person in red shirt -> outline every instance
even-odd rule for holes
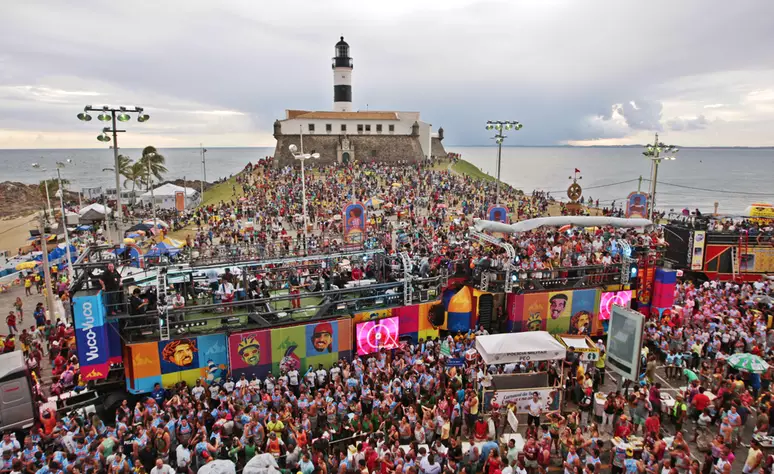
[[[9,334],[14,334],[18,333],[18,330],[16,326],[16,316],[15,311],[11,310],[6,318],[7,326],[8,326]]]
[[[660,419],[658,413],[654,411],[650,415],[645,422],[645,435],[655,439],[656,434],[659,433],[660,427]]]
[[[691,417],[694,419],[698,419],[699,415],[711,404],[709,397],[705,393],[705,387],[699,387],[699,391],[693,398],[691,402],[692,409]]]
[[[614,436],[625,439],[633,432],[633,426],[626,415],[621,415],[620,422],[616,428],[614,432]]]
[[[488,437],[488,425],[482,417],[478,417],[478,418],[474,426],[474,434],[476,441],[485,441]]]

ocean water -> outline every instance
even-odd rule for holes
[[[752,202],[774,202],[774,149],[689,148],[680,150],[675,161],[663,161],[659,169],[656,207],[663,209],[699,208],[702,212],[712,212],[714,202],[719,202],[719,212],[727,214],[741,214]],[[651,165],[639,147],[502,147],[501,179],[530,193],[534,189],[550,191],[553,196],[564,199],[574,168],[580,168],[585,195],[598,200],[608,206],[614,199],[619,205],[630,192],[637,190],[639,176],[643,176],[642,191],[648,191]],[[0,181],[16,181],[34,183],[55,175],[55,161],[74,160],[62,172],[62,177],[71,180],[71,188],[115,185],[113,175],[101,169],[114,166],[111,149],[70,149],[66,150],[0,150]],[[209,148],[206,157],[208,181],[229,176],[240,171],[247,163],[273,154],[274,148]],[[200,179],[202,175],[199,148],[171,148],[158,150],[167,158],[168,179],[179,178]],[[496,174],[497,148],[493,147],[447,147],[447,151],[461,153],[462,157],[492,175]],[[136,160],[140,155],[141,149],[121,149],[122,153]],[[32,168],[31,163],[39,163],[47,172]]]
[[[657,172],[656,208],[668,210],[698,209],[704,213],[713,212],[713,202],[719,202],[719,213],[741,215],[752,202],[774,202],[774,149],[770,148],[688,148],[679,150],[674,161],[662,161]],[[582,178],[579,182],[584,189],[584,197],[590,196],[609,206],[614,199],[619,205],[631,191],[637,191],[639,175],[643,177],[642,190],[648,192],[650,184],[651,162],[641,154],[644,149],[636,147],[502,147],[501,180],[525,191],[537,189],[548,191],[555,197],[567,200],[566,191],[575,168],[580,169]],[[447,151],[461,153],[463,158],[491,175],[496,175],[497,147],[447,147]],[[610,186],[623,181],[629,182]]]
[[[102,168],[114,167],[114,157],[111,149],[80,149],[42,150],[0,150],[0,181],[17,181],[25,183],[36,183],[48,177],[56,177],[56,162],[72,159],[73,163],[61,170],[62,178],[70,180],[71,184],[68,188],[75,190],[82,188],[102,186],[115,187],[115,178],[113,172],[102,172]],[[242,170],[248,162],[254,162],[264,157],[273,155],[274,147],[268,148],[207,148],[206,159],[206,177],[209,182],[232,175]],[[201,157],[199,148],[158,148],[159,152],[165,156],[168,170],[165,179],[185,178],[190,179],[202,179]],[[141,156],[141,149],[121,148],[121,153],[135,160]],[[40,168],[47,168],[45,172],[32,167],[33,162],[40,164]]]

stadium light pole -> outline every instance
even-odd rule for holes
[[[67,269],[70,282],[74,282],[74,274],[72,266],[72,259],[70,247],[71,247],[66,219],[66,213],[63,200],[63,194],[64,194],[61,175],[61,171],[59,171],[67,165],[63,162],[57,161],[56,166],[58,182],[58,191],[60,202],[60,206],[62,217],[62,222],[65,239],[66,247]],[[72,163],[72,160],[68,159],[68,162]]]
[[[501,165],[502,143],[507,136],[502,134],[503,132],[512,129],[516,131],[520,130],[523,126],[520,122],[514,121],[487,121],[486,128],[488,131],[495,130],[496,134],[493,138],[498,146],[496,174],[496,188],[495,205],[499,204],[500,173],[501,169]]]
[[[650,159],[652,164],[651,189],[650,195],[649,220],[653,220],[656,192],[658,173],[658,167],[662,160],[666,160],[671,161],[676,159],[675,155],[679,150],[675,145],[666,145],[658,140],[658,135],[656,132],[654,144],[646,146],[643,155]]]
[[[99,107],[94,107],[87,105],[82,113],[77,114],[78,119],[85,122],[93,120],[89,112],[100,112],[97,118],[103,122],[111,122],[112,127],[104,127],[101,134],[96,137],[98,141],[106,143],[111,141],[111,137],[108,133],[112,134],[114,158],[116,193],[116,217],[117,227],[119,222],[123,220],[123,210],[121,204],[120,169],[119,165],[118,142],[118,133],[127,131],[117,129],[117,122],[128,122],[131,118],[130,113],[137,113],[137,121],[143,123],[150,119],[149,115],[145,113],[143,107],[133,107],[129,108],[124,106],[116,107],[105,106]]]
[[[106,193],[102,193],[102,198],[103,198],[102,202],[105,213],[105,230],[106,234],[105,236],[108,242],[111,241],[110,237],[109,216],[109,212],[106,210],[108,209],[107,202],[105,197]],[[115,171],[114,168],[107,167],[102,169],[102,172],[111,173]]]
[[[307,253],[308,237],[308,227],[307,204],[305,185],[305,161],[309,159],[316,159],[320,157],[320,153],[298,153],[298,147],[294,144],[290,144],[289,150],[295,159],[300,161],[301,165],[302,195],[303,218],[304,232],[304,252]]]

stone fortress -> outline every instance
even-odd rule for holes
[[[349,46],[343,38],[336,44],[332,67],[334,76],[334,111],[320,111],[286,110],[286,119],[274,121],[274,136],[277,141],[274,156],[277,166],[294,165],[294,159],[289,150],[289,145],[294,144],[304,153],[320,153],[320,158],[314,162],[321,164],[360,162],[420,162],[431,157],[446,157],[446,152],[442,143],[444,137],[443,128],[438,128],[437,133],[433,133],[431,124],[421,121],[419,112],[352,111],[352,90],[351,77],[354,63],[349,55]]]

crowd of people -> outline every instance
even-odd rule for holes
[[[606,352],[600,339],[600,359],[588,363],[571,350],[563,364],[542,362],[486,366],[475,352],[475,338],[486,330],[419,341],[370,356],[337,361],[334,365],[285,370],[262,379],[243,377],[161,387],[105,416],[49,412],[22,438],[7,432],[0,443],[3,472],[36,474],[147,473],[193,472],[214,460],[230,460],[240,469],[258,454],[270,454],[286,472],[358,474],[544,474],[558,468],[566,474],[593,474],[610,469],[614,473],[685,474],[773,473],[774,457],[764,455],[764,446],[774,446],[772,370],[743,371],[728,362],[732,354],[748,354],[772,362],[774,339],[771,283],[680,282],[676,287],[674,307],[648,318],[640,381],[628,381],[617,391],[606,380]],[[443,263],[462,262],[469,268],[498,268],[507,263],[533,278],[558,278],[566,268],[613,264],[621,260],[620,240],[639,250],[664,246],[661,231],[642,233],[621,229],[541,229],[502,238],[516,249],[515,258],[466,236],[473,218],[485,218],[494,194],[494,182],[458,175],[445,166],[366,164],[309,167],[306,186],[311,239],[304,244],[299,173],[265,160],[237,177],[232,199],[172,216],[172,227],[191,229],[185,243],[190,256],[220,247],[260,248],[263,255],[291,255],[312,251],[332,251],[344,245],[343,202],[371,202],[363,245],[370,241],[392,253],[407,248],[414,260],[417,276],[433,275]],[[35,324],[24,330],[24,304],[20,298],[6,318],[11,333],[2,346],[14,351],[17,337],[36,382],[48,378],[41,370],[44,358],[53,371],[51,381],[35,395],[40,398],[82,388],[73,327],[63,319],[51,324],[40,304],[32,314]],[[550,386],[564,393],[560,410],[553,410],[535,394],[525,410],[494,404],[484,394],[495,374],[547,372]],[[504,186],[500,197],[514,220],[546,215],[558,206],[548,193],[524,194]],[[283,273],[275,280],[267,273],[247,290],[257,297],[281,284],[301,287],[312,275]],[[521,419],[525,444],[517,447],[515,439],[501,444],[510,409]],[[347,278],[379,278],[372,266],[351,264]],[[216,284],[221,297],[233,295],[240,282],[221,275]],[[118,291],[122,284],[113,267],[100,277],[105,290]],[[147,311],[145,298],[127,294],[134,315]],[[336,284],[330,269],[319,268],[318,285]],[[754,418],[753,439],[745,428]],[[29,281],[29,294],[37,284],[33,276]],[[744,444],[746,456],[734,458]]]

